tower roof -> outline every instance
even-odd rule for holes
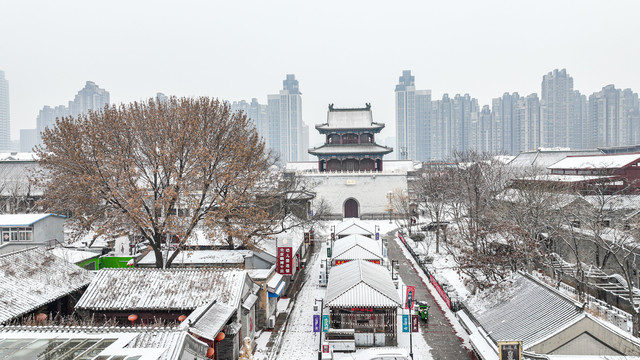
[[[386,126],[382,123],[377,123],[373,122],[371,106],[368,102],[364,108],[334,108],[333,104],[330,104],[327,116],[327,123],[318,125],[316,127],[321,133],[329,130],[352,129],[370,129],[377,132]]]

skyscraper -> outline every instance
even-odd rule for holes
[[[7,81],[4,76],[4,72],[0,70],[0,151],[6,151],[11,148],[10,139],[10,113],[9,90],[9,86]]]
[[[272,95],[268,95],[268,128],[269,126],[268,146],[279,154],[282,163],[299,161],[304,158],[302,154],[307,152],[303,138],[302,103],[301,94],[298,81],[293,74],[288,74],[283,82],[283,90],[279,90],[279,94]]]
[[[69,102],[68,107],[61,105],[55,107],[45,106],[39,113],[37,118],[36,129],[38,136],[38,144],[41,144],[41,133],[46,129],[53,126],[58,118],[69,116],[77,116],[80,114],[86,114],[90,111],[95,111],[102,110],[110,101],[110,96],[109,92],[99,87],[92,81],[87,81],[84,88],[75,95],[74,100]]]
[[[571,101],[573,97],[573,78],[567,74],[566,69],[560,70],[556,69],[543,76],[540,104],[541,110],[541,146],[546,147],[566,147],[570,145],[569,137],[572,125],[571,108]]]
[[[431,114],[432,110],[430,90],[415,90],[415,79],[410,70],[404,70],[395,89],[396,123],[396,138],[398,158],[404,160],[429,160],[431,157]]]

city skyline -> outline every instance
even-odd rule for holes
[[[395,134],[394,103],[388,91],[402,69],[412,69],[414,75],[422,79],[421,88],[431,89],[433,99],[468,93],[484,105],[505,92],[522,94],[539,93],[542,75],[554,69],[566,68],[575,79],[574,88],[591,95],[611,83],[620,88],[638,89],[640,71],[635,64],[640,55],[640,49],[635,45],[635,23],[640,4],[632,1],[605,3],[587,1],[579,3],[544,1],[520,4],[505,1],[446,3],[429,4],[418,2],[376,5],[365,2],[302,4],[285,1],[269,5],[257,2],[212,4],[195,2],[180,5],[162,1],[151,7],[144,3],[111,2],[90,4],[68,0],[60,2],[7,3],[3,5],[3,21],[0,25],[0,65],[11,85],[11,137],[17,140],[19,129],[34,128],[38,111],[45,105],[64,104],[88,79],[111,91],[113,103],[129,102],[147,98],[158,92],[179,96],[209,96],[232,100],[257,98],[260,103],[267,104],[267,94],[274,94],[284,74],[294,74],[304,86],[304,123],[311,125],[325,122],[327,104],[345,107],[371,103],[376,120],[387,124],[383,138]],[[270,34],[261,39],[257,34]]]

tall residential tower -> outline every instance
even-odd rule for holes
[[[4,76],[4,72],[0,70],[0,151],[5,151],[11,149],[10,138],[10,117],[9,94],[9,86],[7,81]]]

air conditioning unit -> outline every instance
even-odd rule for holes
[[[272,316],[268,318],[268,325],[267,327],[271,329],[273,329],[275,326],[275,316]]]

